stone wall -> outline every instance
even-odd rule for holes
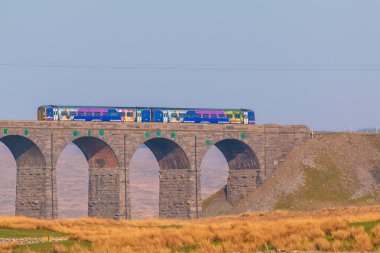
[[[161,218],[194,218],[199,216],[202,211],[200,180],[201,176],[200,165],[205,154],[212,145],[217,146],[227,159],[230,168],[227,186],[227,199],[233,204],[245,197],[248,192],[257,187],[274,172],[291,148],[309,138],[309,130],[306,126],[294,125],[289,126],[275,125],[254,125],[174,124],[150,123],[40,122],[36,121],[0,121],[0,140],[8,146],[15,157],[18,169],[17,175],[16,214],[39,218],[52,219],[58,216],[58,204],[56,184],[56,164],[63,149],[72,142],[82,150],[89,163],[89,216],[103,217],[121,219],[130,217],[129,165],[133,155],[141,144],[146,144],[153,152],[160,166],[160,174],[159,213]]]

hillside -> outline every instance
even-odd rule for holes
[[[260,187],[253,191],[244,199],[234,206],[229,205],[226,201],[223,189],[204,201],[203,206],[203,216],[209,216],[227,214],[233,214],[257,210],[274,210],[278,209],[302,211],[312,210],[329,207],[335,207],[353,205],[368,205],[380,203],[380,135],[372,134],[338,134],[318,135],[316,139],[310,140],[305,143],[294,148],[287,156],[272,177],[266,180]]]

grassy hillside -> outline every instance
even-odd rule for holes
[[[380,206],[369,206],[333,209],[326,209],[310,212],[271,211],[246,213],[241,215],[217,217],[186,221],[182,220],[121,221],[117,221],[98,219],[86,219],[43,221],[19,217],[9,218],[0,218],[0,252],[54,252],[58,253],[71,252],[118,252],[122,253],[143,252],[187,253],[192,252],[252,252],[274,250],[287,250],[352,251],[360,252],[378,250],[380,245]],[[34,238],[45,238],[40,242],[31,242],[21,237]],[[4,239],[10,239],[9,235],[16,239],[4,244]]]
[[[223,192],[218,192],[204,202],[207,204],[203,206],[205,216],[211,216],[225,214],[235,214],[247,211],[260,210],[274,210],[278,209],[303,211],[331,207],[347,206],[352,205],[375,204],[380,203],[380,135],[372,134],[333,134],[331,135],[317,136],[317,138],[294,148],[284,160],[272,177],[267,179],[262,186],[256,189],[238,204],[232,206],[227,203]]]

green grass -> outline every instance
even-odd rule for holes
[[[380,224],[380,220],[376,220],[376,221],[363,222],[353,223],[349,223],[349,227],[364,227],[365,231],[369,234],[371,235],[372,234],[371,231],[376,225]]]
[[[272,251],[276,251],[276,248],[270,243],[265,243],[267,244],[263,244],[259,249],[260,252],[267,252],[268,250]]]
[[[63,237],[68,235],[61,233],[43,229],[0,229],[0,238],[34,238],[49,237],[47,236],[54,237]]]
[[[305,185],[300,188],[296,193],[285,196],[279,200],[276,206],[276,209],[283,209],[294,210],[303,209],[314,203],[334,203],[336,204],[348,202],[353,193],[359,184],[353,175],[348,172],[344,171],[337,167],[328,155],[321,155],[315,159],[317,166],[315,167],[303,166],[303,170],[305,174]]]
[[[192,251],[196,251],[198,249],[199,245],[197,244],[188,244],[186,245],[185,245],[182,247],[174,250],[174,252],[189,253]]]
[[[218,245],[222,243],[222,239],[217,235],[211,240],[211,244],[216,245]]]
[[[61,245],[69,249],[70,248],[74,246],[75,244],[79,244],[80,247],[85,248],[91,249],[92,245],[90,242],[78,242],[70,240],[66,241],[58,242],[46,242],[42,243],[32,244],[21,245],[14,248],[13,252],[16,253],[32,252],[43,253],[48,253],[53,252],[53,250],[55,245]]]
[[[369,134],[368,137],[368,139],[372,145],[378,149],[380,152],[380,135],[376,134]]]

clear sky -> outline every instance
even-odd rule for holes
[[[380,0],[246,0],[226,1],[220,0],[162,1],[102,1],[88,0],[42,1],[0,0],[0,119],[36,119],[36,108],[42,104],[107,105],[132,106],[221,107],[250,108],[256,110],[257,123],[306,124],[315,129],[325,130],[332,129],[342,130],[351,127],[380,127],[379,107],[380,81]]]

